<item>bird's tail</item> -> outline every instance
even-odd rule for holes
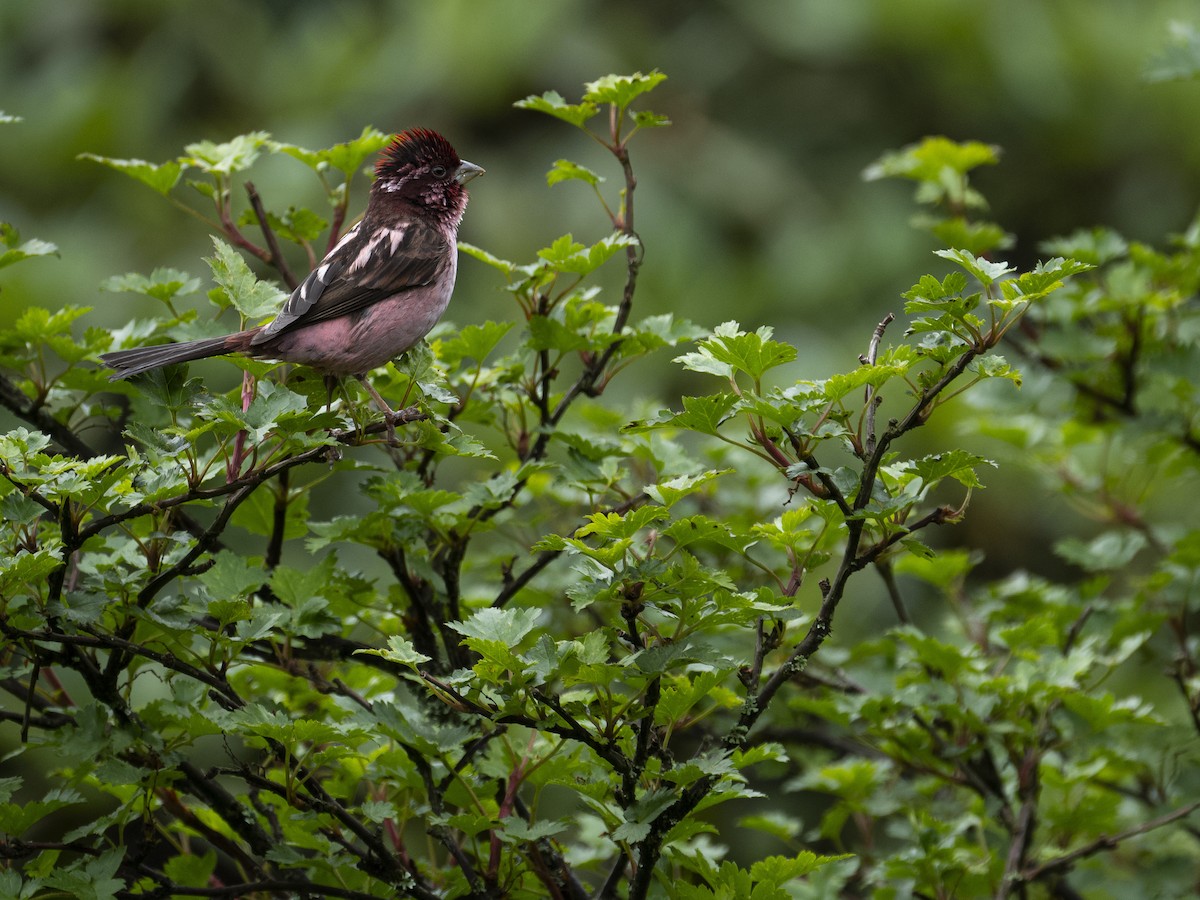
[[[121,380],[162,366],[216,356],[235,351],[239,349],[231,339],[237,335],[227,335],[219,337],[184,342],[141,347],[102,354],[99,358],[115,370],[109,381]]]

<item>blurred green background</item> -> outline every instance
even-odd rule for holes
[[[672,311],[708,327],[733,317],[749,328],[767,324],[802,350],[797,377],[818,378],[853,366],[873,327],[923,272],[944,270],[930,237],[908,226],[914,208],[907,184],[863,182],[860,172],[883,152],[932,133],[999,144],[1004,160],[976,178],[998,222],[1018,236],[1009,261],[1030,264],[1043,238],[1098,223],[1155,243],[1188,226],[1200,198],[1200,85],[1193,82],[1148,83],[1143,73],[1168,40],[1171,21],[1200,21],[1195,0],[1007,0],[1003,3],[950,0],[623,0],[343,2],[324,0],[59,0],[0,3],[0,109],[25,121],[0,127],[0,218],[60,247],[61,256],[6,269],[0,279],[0,318],[28,305],[89,304],[103,326],[155,312],[150,302],[97,290],[106,277],[170,264],[204,277],[211,244],[202,226],[139,184],[77,156],[83,152],[160,161],[180,155],[186,143],[263,129],[281,140],[317,148],[352,138],[368,123],[387,131],[418,124],[441,130],[489,175],[477,184],[461,237],[506,258],[524,261],[563,231],[593,241],[608,230],[593,197],[577,182],[547,189],[543,172],[564,156],[614,174],[600,153],[570,127],[512,106],[514,101],[552,88],[575,100],[583,82],[608,74],[658,68],[670,76],[646,104],[673,119],[673,127],[639,136],[632,151],[639,178],[637,225],[647,250],[638,299],[642,314]],[[491,269],[465,259],[451,317],[460,324],[515,314]],[[271,159],[251,173],[270,207],[323,202],[309,171],[293,160]],[[670,402],[689,387],[666,362],[634,382]],[[968,520],[985,529],[1010,514],[991,490],[982,514]],[[1046,545],[1026,524],[1025,539]]]

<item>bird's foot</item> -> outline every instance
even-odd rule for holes
[[[395,430],[397,425],[404,425],[425,417],[418,406],[414,405],[400,410],[389,410],[384,413],[388,443],[393,446],[398,444]]]

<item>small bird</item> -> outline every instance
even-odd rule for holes
[[[484,173],[484,168],[461,159],[448,141],[433,130],[417,128],[399,133],[379,156],[365,214],[339,241],[288,298],[276,318],[266,325],[218,337],[109,352],[99,357],[116,371],[109,380],[119,380],[166,365],[232,353],[307,365],[333,380],[342,376],[355,376],[383,412],[391,439],[398,416],[366,379],[366,374],[413,347],[432,329],[447,308],[455,284],[457,265],[457,232],[467,204],[466,182]]]

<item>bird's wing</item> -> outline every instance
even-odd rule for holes
[[[251,344],[259,345],[287,330],[355,313],[387,298],[433,281],[445,265],[453,249],[448,239],[435,228],[410,222],[367,228],[361,222],[345,234],[325,258],[292,293],[275,319],[256,334]]]

